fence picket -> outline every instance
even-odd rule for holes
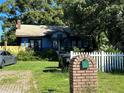
[[[108,65],[109,63],[108,59],[109,55],[108,57],[108,52],[106,52],[106,60]],[[109,65],[106,66],[108,72],[109,70],[110,72]]]
[[[70,54],[70,59],[71,59],[76,56],[82,54],[87,54],[91,56],[95,59],[97,63],[97,67],[99,71],[105,72],[109,72],[113,70],[117,70],[124,71],[124,54],[122,53],[118,53],[106,52],[100,51],[102,52],[77,52],[71,51]]]
[[[122,55],[122,62],[123,60],[122,65],[122,71],[124,71],[124,60],[123,62],[124,59]]]

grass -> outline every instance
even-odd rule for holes
[[[32,62],[29,61],[25,62],[20,62],[22,61],[19,62],[15,65],[8,66],[2,69],[5,70],[10,70],[8,71],[13,70],[31,70],[33,73],[34,78],[36,81],[36,83],[38,87],[40,93],[42,92],[43,93],[50,93],[47,91],[54,91],[56,93],[69,93],[69,86],[68,73],[63,73],[60,71],[61,70],[57,68],[58,64],[57,62],[53,62],[43,61],[45,62],[40,61],[36,61]]]
[[[69,93],[69,80],[68,76],[69,77],[68,73],[63,73],[57,68],[58,64],[57,62],[40,61],[34,61],[30,62],[32,61],[22,62],[21,61],[19,62],[15,65],[5,67],[3,70],[31,70],[33,73],[34,80],[35,80],[38,87],[39,93]],[[110,73],[98,73],[99,89],[99,93],[124,93],[124,89],[123,91],[124,85],[124,74],[120,74],[118,73],[114,74]],[[52,91],[54,92],[49,92]]]
[[[114,74],[110,73],[99,73],[99,93],[124,93],[124,88],[123,90],[124,86],[124,82],[123,84],[124,80],[124,74],[120,73],[112,73]]]
[[[14,84],[19,78],[16,76],[5,76],[7,77],[3,77],[0,81],[0,85],[7,84]]]

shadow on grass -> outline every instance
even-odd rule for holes
[[[62,72],[60,68],[58,67],[47,67],[42,71],[45,72],[49,72],[53,73],[56,72],[54,73],[58,72]]]
[[[45,67],[49,69],[52,68],[58,68],[59,70],[59,67]]]
[[[124,75],[124,72],[116,71],[112,71],[114,72],[107,72],[114,75]]]
[[[124,75],[124,70],[113,70],[111,71],[107,71],[104,73],[108,73],[114,75]]]
[[[46,91],[41,93],[55,93],[56,90],[54,89],[49,89]]]

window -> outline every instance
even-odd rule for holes
[[[41,40],[37,40],[38,42],[38,47],[41,48]]]
[[[69,39],[65,39],[64,42],[64,47],[69,48],[71,48],[71,41]]]
[[[29,46],[30,48],[41,49],[42,47],[42,41],[39,39],[33,39],[35,40],[30,40]]]
[[[78,47],[81,47],[82,45],[81,41],[78,41]]]
[[[23,43],[24,45],[22,46],[26,47],[26,43],[28,42],[26,38],[23,38]]]
[[[53,48],[57,49],[58,47],[58,45],[57,40],[54,40],[53,43]]]
[[[63,35],[62,34],[58,34],[57,37],[57,38],[61,38],[59,39],[63,38]]]
[[[72,47],[75,46],[76,46],[76,41],[74,39],[72,42]]]
[[[30,40],[30,44],[31,48],[34,48],[34,40]]]
[[[84,48],[88,47],[88,42],[86,40],[83,44],[83,47],[86,47]]]
[[[26,45],[26,40],[24,40],[24,48]]]

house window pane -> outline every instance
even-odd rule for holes
[[[26,45],[26,40],[24,40],[24,48]]]
[[[63,35],[62,34],[59,34],[58,33],[57,38],[62,39],[63,37]]]
[[[72,41],[72,47],[75,46],[76,46],[76,41]]]
[[[38,40],[38,47],[41,48],[41,40]]]
[[[83,45],[85,48],[88,47],[88,42],[86,40],[83,44]]]
[[[58,44],[56,40],[54,40],[53,43],[53,48],[57,49],[58,48]]]
[[[82,43],[81,45],[81,41],[78,41],[78,47],[81,47]]]
[[[32,48],[34,48],[34,40],[30,40],[31,49]]]
[[[65,40],[64,41],[64,47],[69,48],[71,48],[71,41],[67,39]]]

